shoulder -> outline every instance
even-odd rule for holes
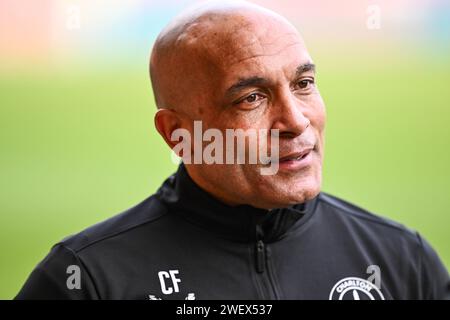
[[[365,231],[374,230],[378,232],[380,236],[387,235],[400,236],[407,239],[417,245],[421,245],[421,238],[415,230],[409,228],[402,224],[387,218],[371,212],[352,203],[327,193],[321,192],[318,198],[318,203],[325,208],[324,212],[336,219],[344,221],[351,226],[363,228]]]
[[[381,261],[385,261],[384,268],[392,271],[396,278],[401,279],[406,274],[414,275],[414,279],[404,280],[408,283],[417,283],[418,299],[441,299],[450,298],[450,279],[446,269],[436,252],[426,240],[416,231],[408,228],[397,222],[370,212],[349,202],[322,192],[318,197],[318,204],[321,208],[322,218],[321,223],[329,223],[329,229],[336,231],[335,235],[340,239],[344,238],[348,240],[359,248],[364,248],[364,254],[374,257],[379,257]]]
[[[147,198],[138,204],[106,220],[96,224],[76,234],[69,236],[58,242],[55,246],[61,245],[76,254],[89,247],[98,246],[112,238],[119,237],[132,237],[139,233],[142,228],[150,228],[166,215],[168,209],[153,195]]]
[[[130,250],[149,238],[152,239],[152,234],[160,221],[166,216],[167,208],[153,195],[138,204],[111,218],[90,227],[74,235],[65,238],[54,245],[46,256],[35,268],[18,294],[15,299],[99,299],[101,287],[94,281],[100,271],[112,272],[110,265],[125,256],[129,258]],[[78,288],[82,290],[72,290],[73,283],[69,283],[73,279],[78,279]]]

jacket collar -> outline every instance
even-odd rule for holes
[[[230,206],[221,202],[199,187],[190,177],[182,163],[176,173],[168,178],[158,190],[157,197],[168,206],[171,211],[181,216],[192,223],[226,238],[243,242],[262,240],[269,243],[279,239],[295,224],[300,220],[307,220],[307,216],[313,214],[317,197],[304,203],[288,207],[269,210],[257,208],[248,205]]]

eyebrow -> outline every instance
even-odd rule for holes
[[[316,68],[315,64],[311,63],[300,64],[296,69],[296,76],[299,76],[304,73],[310,71],[315,72]]]
[[[232,96],[236,94],[243,89],[250,87],[261,86],[266,85],[271,82],[268,79],[256,76],[251,77],[238,79],[238,81],[227,89],[225,93],[226,96]],[[295,74],[297,78],[304,73],[311,71],[315,72],[315,65],[312,63],[306,63],[299,65],[296,69]]]
[[[245,88],[250,87],[261,86],[266,84],[270,82],[266,79],[261,77],[255,76],[252,77],[239,79],[238,81],[226,90],[226,96],[232,96],[240,91]]]

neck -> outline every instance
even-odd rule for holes
[[[223,188],[218,188],[215,184],[210,182],[201,175],[201,167],[196,165],[184,165],[187,172],[190,177],[201,189],[209,194],[217,200],[227,205],[232,207],[240,205],[246,204],[245,200],[232,195],[226,193]]]

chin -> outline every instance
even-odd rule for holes
[[[285,196],[278,199],[278,207],[285,207],[301,203],[303,203],[312,199],[317,196],[320,192],[320,186],[306,186],[303,188],[298,189],[300,190],[293,190],[286,194]]]
[[[291,195],[290,199],[289,204],[290,205],[301,203],[308,201],[314,198],[319,194],[321,189],[320,185],[315,185],[313,186],[309,186],[302,188],[295,193],[296,194]]]
[[[270,187],[260,191],[258,197],[257,196],[258,202],[253,205],[265,209],[281,208],[305,202],[314,198],[321,192],[321,179],[320,178],[312,178],[292,183],[288,183],[280,184],[276,183],[271,185]]]

